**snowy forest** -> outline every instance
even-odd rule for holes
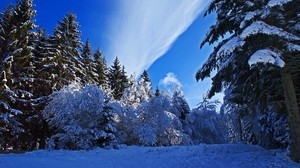
[[[87,150],[99,147],[117,149],[120,145],[159,146],[231,143],[239,142],[258,145],[268,149],[288,149],[294,161],[300,161],[300,119],[299,115],[300,83],[299,64],[300,52],[300,13],[299,0],[249,0],[245,1],[227,0],[213,0],[204,15],[216,14],[217,22],[211,27],[201,45],[216,45],[210,56],[196,74],[196,79],[201,80],[212,76],[212,87],[195,109],[190,109],[182,91],[176,85],[170,90],[162,90],[151,85],[151,77],[146,70],[139,76],[130,75],[116,56],[112,65],[108,65],[101,50],[92,48],[89,40],[82,41],[76,14],[68,12],[57,24],[52,34],[48,34],[41,25],[36,25],[33,0],[18,0],[15,6],[8,6],[0,14],[0,152],[9,151],[28,151],[38,149],[50,149]],[[224,103],[208,99],[218,92],[224,92]]]

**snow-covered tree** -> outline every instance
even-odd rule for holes
[[[188,104],[184,97],[184,95],[182,91],[175,91],[173,95],[172,102],[173,108],[172,113],[173,113],[179,118],[182,120],[185,120],[187,115],[188,115],[189,112],[190,114],[190,109]]]
[[[118,58],[116,58],[113,63],[113,65],[109,68],[108,73],[109,86],[110,86],[113,92],[113,95],[116,100],[118,100],[122,97],[123,93],[123,92],[128,86],[128,81],[125,70],[124,66],[122,67]]]
[[[168,95],[162,95],[155,97],[151,98],[149,102],[140,107],[138,110],[139,119],[140,119],[138,127],[136,127],[134,133],[138,138],[140,143],[144,145],[158,145],[160,146],[179,145],[183,143],[184,133],[183,135],[182,125],[179,118],[174,114],[172,112],[171,97],[168,97]],[[148,130],[148,132],[145,131]]]
[[[226,133],[226,128],[224,120],[222,114],[217,114],[216,109],[217,105],[221,102],[215,101],[210,101],[205,98],[204,98],[202,102],[199,104],[197,108],[193,109],[191,113],[187,116],[187,120],[189,124],[188,130],[185,130],[190,136],[194,144],[205,143],[211,144],[216,143],[223,143],[227,140],[225,139]]]
[[[207,61],[197,73],[196,78],[201,80],[210,75],[212,71],[216,69],[217,73],[213,78],[213,84],[209,93],[210,97],[223,89],[227,89],[234,99],[239,107],[247,107],[248,102],[247,97],[253,97],[249,100],[256,100],[250,104],[256,102],[257,106],[247,110],[247,114],[259,116],[255,113],[266,113],[268,106],[262,106],[265,96],[261,94],[271,95],[275,88],[269,88],[265,91],[258,89],[259,93],[253,92],[257,83],[261,84],[269,82],[275,82],[270,79],[255,75],[256,71],[263,71],[273,69],[273,73],[280,75],[279,80],[282,80],[283,86],[280,81],[277,85],[282,85],[281,90],[284,88],[285,94],[281,94],[281,97],[286,96],[285,101],[289,115],[289,123],[291,134],[291,153],[292,159],[296,161],[300,160],[300,141],[296,137],[300,136],[299,126],[300,121],[299,112],[299,106],[297,105],[297,98],[295,94],[299,92],[295,76],[299,73],[299,54],[295,54],[299,51],[299,29],[297,32],[299,9],[295,8],[298,4],[297,0],[280,1],[274,0],[258,1],[254,0],[243,2],[236,1],[214,0],[209,7],[206,14],[209,14],[213,12],[217,12],[217,23],[213,25],[201,45],[219,42]],[[273,106],[278,102],[283,100],[278,99],[267,102]],[[259,61],[266,66],[255,64]],[[277,93],[284,93],[277,89]],[[272,64],[280,66],[275,68]],[[263,110],[255,110],[262,107]],[[291,74],[295,75],[292,78]],[[223,38],[221,42],[218,41]]]
[[[11,76],[12,72],[11,73],[12,59],[11,53],[12,51],[10,45],[12,43],[13,39],[11,36],[12,36],[12,30],[14,30],[13,23],[13,6],[8,6],[0,15],[0,62],[1,64],[0,65],[1,69],[9,69],[10,72],[6,72],[6,75],[10,80]]]
[[[79,29],[79,25],[76,21],[76,14],[68,13],[56,27],[54,31],[54,34],[51,41],[52,45],[56,50],[54,54],[55,54],[56,70],[57,68],[56,75],[57,73],[56,80],[56,84],[54,88],[59,89],[68,84],[78,79],[77,78],[83,79],[84,75],[84,69],[81,56],[79,50],[81,47],[80,34]]]
[[[7,80],[6,78],[5,71],[3,71],[0,76],[0,150],[4,151],[10,148],[15,149],[16,149],[20,142],[19,142],[18,138],[20,134],[24,132],[23,126],[20,122],[19,120],[20,120],[19,116],[22,115],[22,112],[18,110],[11,107],[10,104],[14,104],[16,100],[16,96],[14,92],[10,90],[8,86],[6,84]]]
[[[95,146],[109,146],[116,142],[114,133],[116,132],[113,121],[114,115],[110,109],[109,104],[105,100],[105,94],[95,85],[89,85],[82,87],[75,83],[73,83],[56,92],[51,95],[51,100],[44,110],[43,114],[52,129],[54,129],[54,133],[51,138],[55,143],[57,149],[89,149]]]
[[[95,52],[94,55],[94,60],[93,67],[96,71],[95,73],[98,75],[96,80],[99,86],[100,85],[108,85],[107,76],[107,67],[105,59],[100,51],[99,47]]]
[[[149,82],[144,81],[144,80],[142,77],[137,83],[134,76],[131,76],[129,80],[130,86],[124,90],[123,96],[121,98],[121,102],[125,105],[132,107],[136,109],[141,103],[149,101],[149,100],[151,97],[151,83]]]

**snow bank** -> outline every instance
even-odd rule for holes
[[[118,150],[113,150],[97,149],[90,151],[36,151],[23,154],[0,154],[0,168],[54,168],[89,168],[102,167],[109,168],[128,167],[132,168],[139,167],[170,167],[174,168],[195,167],[242,167],[246,168],[265,167],[280,167],[299,168],[300,165],[293,162],[286,156],[285,152],[279,151],[272,151],[266,150],[258,146],[247,145],[243,144],[208,145],[191,146],[155,147],[138,147],[134,146],[130,147],[125,147]]]

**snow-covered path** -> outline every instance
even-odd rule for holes
[[[272,151],[266,150],[260,147],[242,144],[227,144],[223,145],[209,145],[187,146],[165,147],[127,147],[117,150],[113,150],[97,149],[90,151],[36,151],[23,154],[0,154],[0,168],[110,168],[127,167],[131,168],[140,167],[155,167],[165,168],[169,167],[173,168],[196,167],[207,167],[211,168],[226,167],[231,168],[235,167],[254,168],[256,167],[261,168],[299,168],[300,164],[297,164],[289,160],[285,153],[280,151]]]

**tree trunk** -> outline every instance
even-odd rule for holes
[[[281,69],[281,75],[284,89],[285,97],[285,103],[288,111],[289,117],[288,121],[290,130],[290,136],[291,140],[290,147],[290,151],[291,159],[296,162],[300,162],[300,120],[299,109],[297,101],[295,89],[291,74],[288,70],[288,69],[289,68],[285,67]]]

